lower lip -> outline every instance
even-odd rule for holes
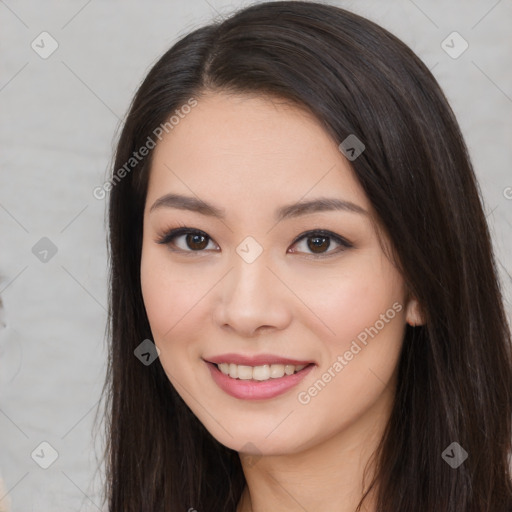
[[[286,375],[280,378],[271,379],[264,381],[235,379],[228,376],[221,372],[214,363],[206,362],[213,379],[220,388],[228,394],[236,398],[248,400],[259,400],[273,398],[284,393],[298,384],[313,368],[314,364],[309,365],[303,369],[291,375]]]

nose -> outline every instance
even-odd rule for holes
[[[251,263],[246,262],[235,252],[232,259],[231,270],[222,281],[219,290],[220,296],[214,311],[214,322],[223,329],[228,329],[244,337],[253,337],[262,331],[268,331],[285,329],[291,321],[290,293],[276,275],[276,271],[272,270],[264,251],[256,260]]]

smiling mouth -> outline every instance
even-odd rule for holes
[[[221,390],[235,398],[245,400],[262,400],[271,399],[284,394],[296,386],[313,370],[316,364],[312,362],[280,359],[274,356],[267,357],[262,355],[252,358],[260,360],[254,361],[255,365],[229,363],[225,361],[230,359],[235,361],[247,363],[250,358],[237,355],[225,355],[204,361],[208,367],[213,380]],[[266,359],[270,364],[262,364]]]
[[[273,379],[278,379],[283,377],[292,375],[299,372],[305,368],[312,365],[313,363],[300,365],[282,364],[267,364],[255,366],[241,365],[230,363],[220,363],[215,365],[221,373],[233,379],[243,380],[266,381]]]

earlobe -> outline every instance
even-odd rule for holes
[[[424,316],[419,303],[416,298],[411,298],[408,302],[406,310],[406,323],[414,327],[417,326],[424,325],[425,321],[424,320]]]

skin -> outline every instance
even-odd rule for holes
[[[247,484],[238,508],[239,512],[292,511],[312,510],[353,512],[363,493],[363,471],[379,441],[390,412],[396,384],[396,370],[406,322],[421,323],[417,302],[409,297],[400,273],[386,256],[377,237],[377,227],[370,202],[359,185],[348,162],[317,120],[305,111],[276,99],[209,92],[158,144],[154,151],[144,215],[141,279],[144,302],[161,363],[172,384],[213,437],[229,448],[239,451]],[[204,359],[225,353],[254,354],[268,353],[313,362],[317,365],[296,387],[273,399],[251,401],[230,397],[214,383]],[[308,404],[299,402],[297,393],[307,391],[350,347],[353,340],[397,303],[402,307],[383,327]],[[367,213],[325,210],[275,222],[274,209],[322,196],[352,201]],[[157,199],[170,192],[197,197],[226,211],[224,221],[195,212],[169,207],[150,209]],[[156,241],[179,223],[205,232],[209,238],[202,251],[193,251],[182,234],[167,246]],[[326,229],[347,239],[354,247],[342,247],[333,239],[318,255],[308,245],[307,237],[293,243],[300,234],[313,229]],[[241,258],[235,248],[248,236],[252,236],[264,250],[252,264]],[[363,510],[375,510],[371,499]]]

